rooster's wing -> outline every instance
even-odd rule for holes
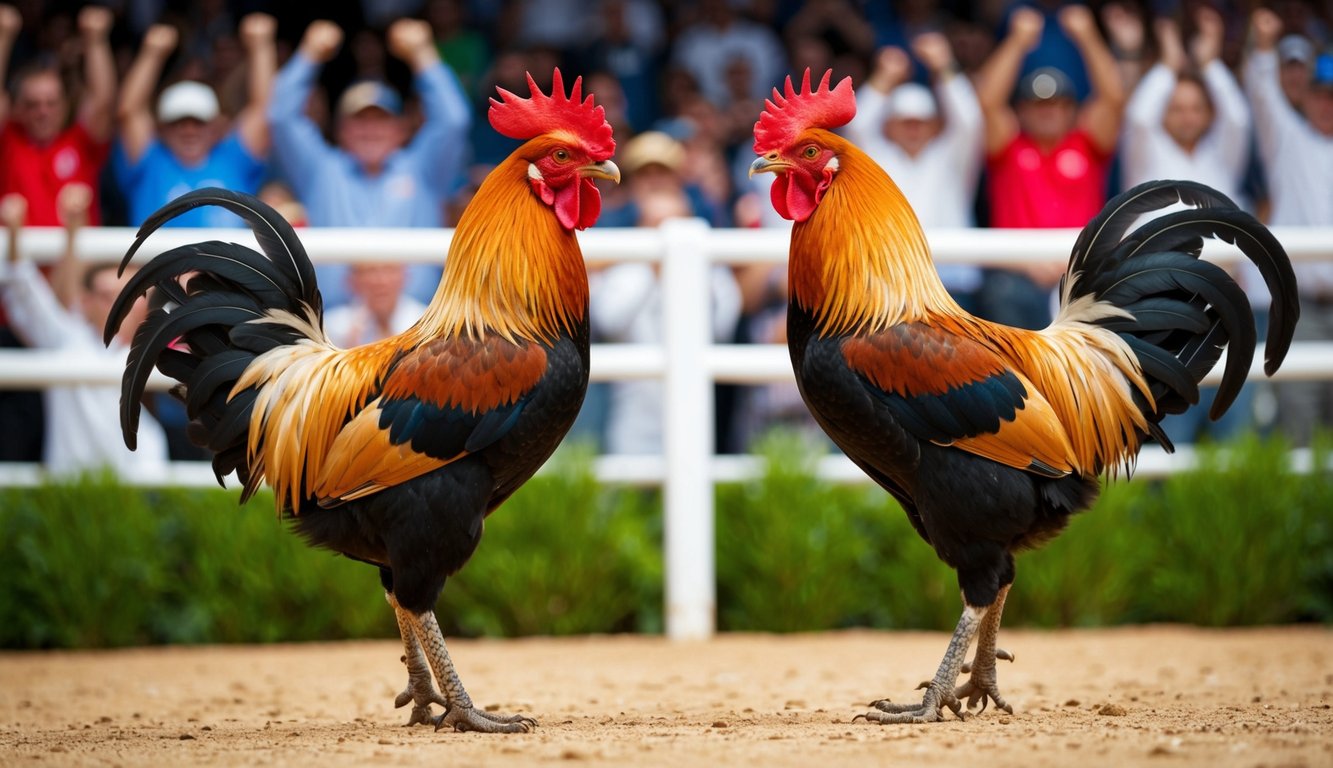
[[[886,407],[904,429],[923,441],[952,446],[1009,466],[1052,477],[1067,475],[1076,465],[1068,435],[1052,407],[1027,378],[1011,367],[993,347],[952,330],[921,323],[900,324],[879,332],[847,338],[842,345],[842,358],[871,396]]]
[[[544,346],[527,341],[513,342],[494,336],[477,340],[459,337],[433,340],[403,355],[393,366],[379,395],[345,425],[334,441],[314,488],[314,495],[324,507],[364,496],[405,482],[493,444],[511,430],[547,372],[547,354]]]

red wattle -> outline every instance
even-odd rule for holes
[[[554,210],[561,225],[568,229],[585,229],[592,226],[600,215],[601,205],[600,192],[591,179],[581,178],[573,185],[562,187],[554,193]]]
[[[822,193],[821,189],[817,188],[811,177],[797,170],[783,175],[788,181],[785,191],[785,199],[786,217],[798,222],[804,222],[812,215]]]

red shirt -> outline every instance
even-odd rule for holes
[[[1021,133],[1003,150],[988,158],[988,188],[991,210],[991,226],[999,228],[1041,228],[1084,227],[1105,205],[1110,155],[1099,150],[1085,132],[1076,128],[1047,154],[1043,154],[1031,138]]]
[[[27,224],[35,226],[60,226],[56,204],[58,192],[65,184],[76,181],[88,184],[94,192],[89,215],[89,225],[100,224],[100,214],[97,194],[99,173],[108,156],[109,142],[96,140],[77,122],[64,130],[48,145],[40,146],[31,141],[21,127],[12,121],[7,121],[0,131],[0,196],[15,192],[23,195],[28,201]]]

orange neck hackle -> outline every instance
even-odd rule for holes
[[[570,332],[585,319],[588,303],[587,272],[577,239],[530,190],[527,162],[521,148],[488,175],[459,221],[447,257],[441,282],[424,316],[410,332],[422,339],[444,336],[480,337],[491,331],[511,341],[522,339],[547,342]]]
[[[899,323],[921,320],[930,315],[963,313],[942,285],[934,266],[923,230],[904,195],[876,162],[850,143],[826,130],[814,129],[807,133],[811,139],[834,150],[838,164],[835,178],[809,220],[793,224],[789,265],[789,284],[793,301],[815,316],[821,336],[880,331]]]

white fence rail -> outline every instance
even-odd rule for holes
[[[787,255],[788,233],[784,230],[711,230],[701,221],[671,221],[659,229],[592,229],[579,235],[588,262],[662,261],[664,345],[595,345],[592,351],[592,378],[598,382],[648,377],[663,379],[664,452],[662,456],[602,456],[594,467],[601,481],[663,487],[664,500],[667,632],[673,638],[702,638],[714,633],[715,608],[713,483],[754,477],[761,467],[753,456],[713,456],[713,383],[762,384],[792,379],[786,349],[776,345],[713,345],[700,298],[707,296],[711,263],[781,263]],[[1067,260],[1077,230],[944,230],[927,233],[936,260],[951,263],[1011,264]],[[316,262],[384,261],[440,262],[453,234],[447,230],[307,229],[299,235]],[[26,388],[60,384],[118,384],[121,368],[59,352],[0,351],[0,388]],[[1277,378],[1287,380],[1333,378],[1333,342],[1295,344]],[[255,244],[247,230],[174,229],[157,232],[136,257],[142,260],[185,243],[216,239]],[[1333,259],[1333,229],[1280,229],[1275,232],[1295,261]],[[80,232],[78,253],[86,261],[119,260],[133,239],[133,229],[101,228]],[[55,228],[29,228],[20,234],[20,250],[40,262],[54,260],[64,247],[64,232]],[[1188,448],[1172,456],[1152,447],[1141,454],[1136,473],[1155,477],[1188,467],[1195,461]],[[161,477],[135,479],[145,483],[207,485],[215,482],[206,463],[176,463]],[[818,464],[819,476],[839,482],[864,482],[866,477],[843,456],[827,456]],[[44,479],[40,466],[0,464],[0,485],[31,485]],[[1212,242],[1206,255],[1222,264],[1236,260],[1240,253],[1232,247]],[[1309,468],[1310,453],[1298,450],[1292,458],[1296,468]],[[148,385],[161,390],[170,383],[156,373]],[[1257,355],[1253,373],[1261,376],[1262,353]],[[1204,381],[1216,382],[1217,372]]]

